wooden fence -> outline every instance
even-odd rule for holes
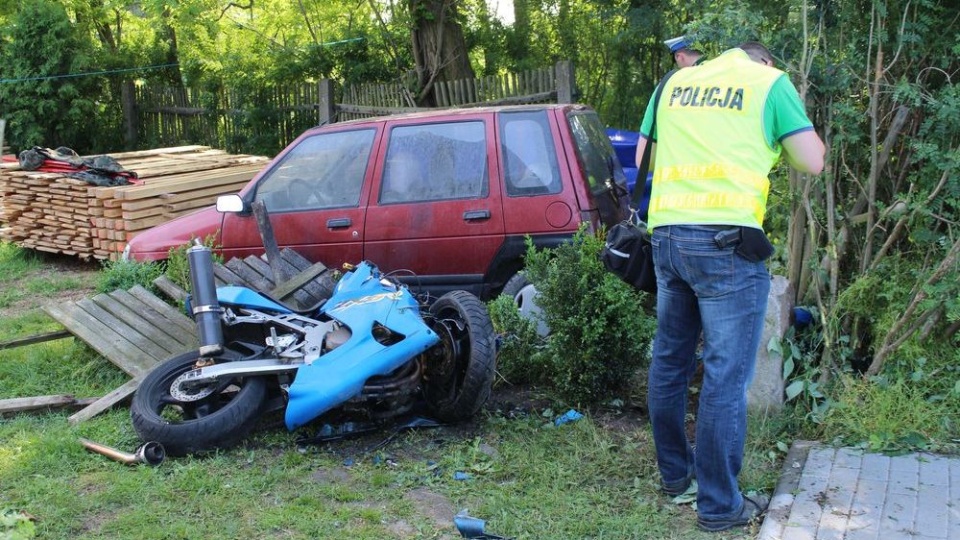
[[[235,152],[275,154],[306,129],[321,124],[352,119],[414,111],[414,95],[400,82],[353,85],[341,89],[331,80],[325,79],[320,82],[270,86],[251,92],[202,90],[185,88],[142,86],[136,90],[140,146],[164,147],[188,144],[200,144]],[[437,83],[437,97],[441,108],[557,102],[570,103],[577,97],[572,64],[567,60],[550,67],[517,73]]]

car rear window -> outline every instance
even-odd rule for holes
[[[303,139],[293,148],[257,184],[256,199],[263,200],[270,211],[295,211],[354,206],[358,205],[364,178],[376,130],[370,129],[321,133]]]
[[[384,204],[407,202],[487,197],[489,190],[486,153],[486,140],[484,123],[480,120],[397,126],[391,129],[381,183],[380,202]]]
[[[546,110],[505,113],[501,115],[500,133],[504,166],[505,185],[508,196],[530,196],[559,193],[562,188],[557,157],[550,130]]]
[[[595,193],[606,188],[606,181],[612,177],[616,183],[625,186],[626,179],[612,146],[598,117],[595,112],[575,111],[569,114],[569,122],[576,144],[577,157],[581,167],[585,171],[592,192]]]

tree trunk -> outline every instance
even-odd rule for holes
[[[459,22],[456,0],[408,0],[413,23],[411,34],[412,46],[420,88],[416,101],[418,106],[426,107],[437,106],[438,102],[434,84],[440,81],[450,81],[460,79],[473,79],[475,75],[469,61],[463,30]]]
[[[130,79],[126,79],[121,82],[121,103],[125,132],[125,146],[128,150],[137,148],[139,127],[136,105],[135,88],[134,82]]]

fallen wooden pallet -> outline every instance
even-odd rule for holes
[[[99,353],[132,377],[129,382],[71,416],[69,422],[74,423],[90,418],[130,396],[144,376],[158,363],[170,357],[196,349],[197,343],[195,323],[189,318],[139,285],[127,291],[120,290],[71,303],[46,305],[44,310],[74,335],[87,343]]]

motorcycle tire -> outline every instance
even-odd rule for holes
[[[444,422],[456,422],[468,419],[478,412],[490,395],[495,374],[495,338],[492,323],[486,308],[476,296],[464,291],[453,291],[442,296],[430,306],[430,311],[436,322],[434,328],[442,340],[426,354],[422,387],[426,404],[431,414],[437,419]]]
[[[168,455],[177,456],[205,452],[220,448],[226,448],[235,444],[251,429],[261,412],[266,399],[266,383],[263,377],[236,378],[218,385],[210,395],[194,400],[182,401],[171,395],[171,385],[176,378],[193,368],[198,358],[198,353],[194,351],[166,360],[151,371],[140,384],[131,402],[131,415],[134,428],[141,440],[161,442]]]

